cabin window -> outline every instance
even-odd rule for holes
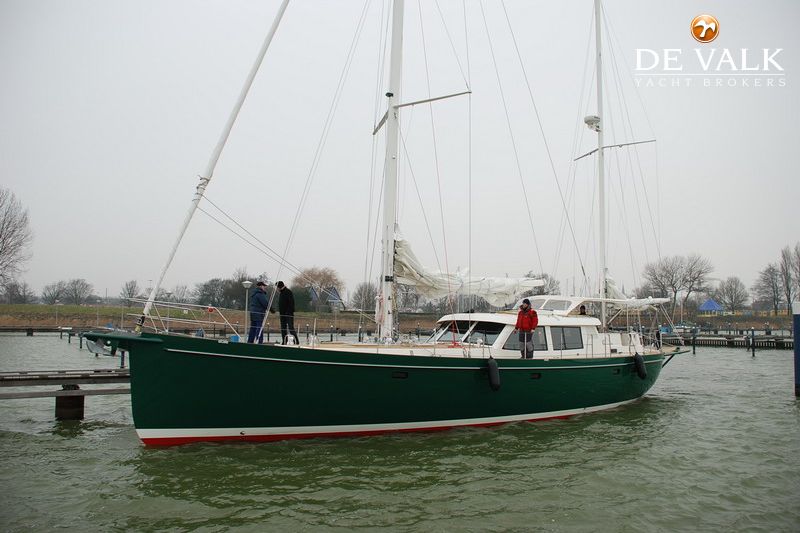
[[[473,329],[465,340],[465,342],[474,343],[481,341],[486,345],[492,345],[496,340],[505,327],[505,324],[501,324],[490,322],[477,322]]]
[[[537,310],[542,309],[543,304],[547,301],[543,298],[535,298],[531,300],[531,308],[535,309]]]
[[[560,311],[565,311],[571,307],[572,302],[568,300],[549,299],[544,306],[543,309],[549,310]]]
[[[554,350],[563,350],[582,349],[583,347],[581,332],[581,328],[577,327],[551,327],[551,333],[553,340]]]
[[[532,333],[532,338],[534,347],[534,351],[543,351],[547,350],[547,344],[546,337],[544,333],[544,328],[537,328]],[[510,350],[519,351],[521,348],[521,344],[519,340],[519,333],[512,333],[505,343],[503,347],[504,350]]]
[[[460,341],[469,328],[470,323],[467,321],[451,321],[439,324],[433,334],[428,340],[428,342],[449,342]]]

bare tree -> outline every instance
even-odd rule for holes
[[[721,282],[716,292],[716,294],[722,305],[729,311],[733,313],[743,308],[749,297],[748,292],[743,282],[737,277],[733,276]]]
[[[68,302],[76,305],[80,305],[87,301],[92,294],[94,288],[84,279],[72,279],[65,284],[65,298]]]
[[[793,262],[793,255],[791,248],[787,246],[781,252],[781,257],[778,265],[783,293],[787,306],[789,317],[792,313],[791,305],[795,295],[795,281],[793,278],[793,270],[792,266]]]
[[[246,280],[248,280],[250,275],[248,273],[246,267],[238,267],[234,272],[232,278],[235,282],[240,283]]]
[[[656,290],[671,297],[673,315],[676,305],[678,293],[684,288],[684,273],[686,265],[686,259],[681,256],[672,256],[663,258],[657,262],[645,265],[644,276],[645,280]]]
[[[709,276],[715,270],[709,260],[697,254],[693,254],[687,257],[683,274],[682,290],[684,291],[683,301],[683,305],[686,306],[687,302],[692,294],[706,292],[709,290]]]
[[[657,262],[646,264],[644,272],[644,277],[652,292],[670,297],[672,301],[672,313],[674,314],[679,293],[683,292],[682,305],[686,305],[693,293],[709,292],[709,275],[715,270],[709,260],[698,254],[693,254],[686,257],[677,255],[663,258]]]
[[[356,288],[351,298],[350,307],[364,311],[368,311],[374,309],[377,295],[377,288],[375,284],[370,282],[361,282]]]
[[[172,297],[175,302],[188,302],[191,296],[190,291],[187,285],[181,284],[182,285],[177,285],[172,289],[173,295]]]
[[[525,293],[521,296],[555,295],[561,294],[560,283],[558,280],[547,273],[541,273],[537,274],[532,271],[530,271],[524,275],[530,278],[540,279],[545,282],[542,286],[533,288],[532,290]]]
[[[296,276],[292,279],[292,286],[308,288],[312,287],[318,290],[324,290],[333,287],[341,294],[344,288],[344,284],[336,271],[328,267],[313,267],[304,269]]]
[[[56,304],[59,299],[65,299],[66,289],[66,281],[59,281],[47,285],[42,289],[41,296],[41,302],[50,305]]]
[[[796,294],[800,292],[800,241],[795,246],[793,256],[792,269],[795,285],[796,290]]]
[[[752,290],[754,300],[762,301],[771,308],[777,317],[779,307],[783,302],[783,297],[780,271],[778,267],[775,263],[771,263],[761,270]]]
[[[403,310],[415,310],[419,307],[420,295],[415,286],[398,284],[397,287],[397,299],[398,309]]]
[[[33,239],[33,235],[29,225],[28,213],[10,190],[0,187],[0,287],[12,281],[20,271],[22,264],[30,258],[29,248]]]
[[[662,289],[658,289],[654,287],[650,282],[646,282],[639,287],[634,289],[634,294],[636,298],[642,299],[650,297],[657,297],[662,298],[667,297],[667,293]]]
[[[36,296],[30,286],[25,282],[12,281],[5,285],[4,298],[7,303],[12,304],[26,304],[35,303]]]
[[[137,297],[140,291],[140,288],[136,280],[129,280],[123,284],[122,289],[119,296],[122,299],[126,306],[130,307],[133,303],[130,299]]]

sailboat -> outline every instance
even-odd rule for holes
[[[230,130],[289,2],[283,0],[239,99],[193,197],[192,204],[174,246],[144,308],[138,331],[86,334],[93,340],[108,342],[130,353],[132,413],[137,433],[145,445],[163,446],[202,441],[270,441],[299,438],[356,436],[482,426],[568,417],[617,407],[640,399],[655,383],[664,364],[677,350],[649,344],[638,330],[612,331],[606,327],[606,306],[629,309],[659,304],[659,299],[635,300],[609,294],[603,242],[601,294],[593,297],[531,296],[531,306],[539,313],[539,325],[533,336],[534,358],[522,358],[515,329],[516,311],[451,313],[439,319],[433,335],[424,343],[399,342],[396,327],[395,284],[407,283],[430,295],[453,293],[453,287],[505,306],[542,281],[529,279],[482,278],[427,271],[397,232],[395,208],[399,126],[404,1],[393,1],[389,81],[386,93],[386,113],[379,127],[386,127],[386,165],[383,206],[381,283],[377,322],[380,327],[377,341],[302,345],[256,345],[143,329],[152,310],[160,284],[209,181]],[[603,162],[602,107],[590,123],[598,134],[598,161],[602,181]],[[599,306],[600,319],[583,313],[587,305]],[[596,25],[598,52],[600,43],[599,20]]]

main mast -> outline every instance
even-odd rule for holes
[[[598,141],[598,157],[599,217],[600,222],[599,235],[601,282],[600,294],[603,299],[608,298],[607,283],[606,244],[606,211],[604,169],[604,137],[602,79],[601,14],[601,7],[600,0],[595,0],[596,63],[597,97],[597,109],[599,121],[597,125]],[[606,329],[606,302],[601,300],[601,320],[602,330]]]
[[[397,181],[399,141],[399,122],[400,110],[399,106],[402,80],[402,53],[404,0],[395,0],[393,5],[389,85],[386,93],[387,101],[385,172],[383,214],[381,295],[384,300],[381,311],[380,338],[390,340],[394,335],[395,288],[394,281],[394,255],[395,241]]]

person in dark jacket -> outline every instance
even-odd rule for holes
[[[538,325],[538,315],[535,310],[530,307],[530,302],[527,298],[522,301],[515,326],[515,331],[519,331],[520,350],[523,358],[528,359],[533,359],[533,331]]]
[[[296,331],[294,327],[294,319],[295,305],[293,293],[282,281],[278,281],[276,285],[279,295],[278,306],[280,319],[281,335],[283,345],[287,344],[288,335],[291,334],[294,338],[295,344],[299,344],[299,339]]]
[[[250,326],[248,336],[248,343],[253,343],[258,337],[258,344],[263,344],[263,325],[269,304],[266,294],[266,283],[259,281],[250,296],[249,310],[250,314]]]

